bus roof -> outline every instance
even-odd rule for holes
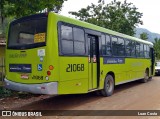
[[[98,26],[92,24],[82,21],[72,18],[60,15],[56,13],[52,12],[49,13],[56,15],[57,16],[59,21],[65,21],[65,22],[73,24],[82,26],[83,27],[97,31],[104,32],[102,33],[107,33],[113,35],[121,37],[132,40],[139,42],[141,42],[148,45],[153,46],[153,43],[148,41],[147,41],[134,37],[124,34],[111,30]]]

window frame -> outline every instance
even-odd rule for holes
[[[117,57],[125,57],[126,56],[125,49],[125,38],[120,37],[118,36],[112,35],[110,36],[111,38],[111,46],[112,56]],[[118,45],[119,45],[119,39],[122,39],[124,41],[123,48],[123,55],[118,55],[119,53],[120,46],[116,46],[115,45],[117,52],[116,56],[114,53],[113,55],[113,43],[112,45],[113,41],[112,43],[112,38],[116,38],[117,40]]]
[[[57,32],[58,30],[58,44],[59,48],[58,46],[59,54],[61,56],[87,56],[87,43],[85,42],[87,42],[86,38],[86,34],[84,28],[76,25],[60,21],[57,23],[58,28]],[[65,39],[66,40],[71,41],[73,42],[73,53],[69,54],[67,53],[63,53],[62,44],[62,40],[63,40],[61,34],[61,27],[62,25],[67,26],[72,28],[72,39],[68,40],[69,39]],[[84,42],[82,41],[74,40],[74,35],[73,30],[74,32],[73,28],[77,28],[83,30],[84,36]],[[82,54],[74,53],[74,42],[82,42],[84,43],[84,50],[85,50],[84,54]]]
[[[111,46],[112,47],[111,43],[112,45],[111,40],[111,35],[110,34],[102,33],[101,36],[101,52],[102,56],[112,56],[112,49]],[[102,36],[104,36],[105,40],[105,54],[103,54],[102,45],[102,39],[103,41]],[[110,40],[110,44],[108,46],[106,40],[106,36],[108,36]],[[107,47],[110,47],[110,51],[110,55],[107,55]]]

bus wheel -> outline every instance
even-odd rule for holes
[[[146,83],[149,79],[149,72],[146,68],[145,74],[144,72],[144,77],[141,81],[141,82]]]
[[[107,77],[105,79],[104,85],[104,89],[101,90],[101,93],[102,95],[107,97],[112,95],[114,90],[114,80],[112,76],[111,75],[107,75]]]

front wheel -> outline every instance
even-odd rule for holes
[[[113,94],[114,88],[114,80],[112,76],[111,75],[107,75],[105,79],[104,85],[104,89],[101,90],[101,94],[106,97],[111,96]]]

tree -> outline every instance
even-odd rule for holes
[[[157,59],[160,59],[160,37],[159,40],[157,37],[156,39],[155,37],[154,41],[153,45],[154,43],[154,48]]]
[[[73,15],[77,18],[77,19],[88,22],[93,24],[119,32],[133,36],[135,33],[134,28],[139,24],[143,24],[142,19],[141,21],[142,13],[138,12],[136,7],[131,3],[127,3],[127,0],[124,1],[123,3],[119,1],[114,0],[109,3],[110,4],[105,4],[104,0],[99,0],[98,3],[98,5],[93,4],[93,3],[85,8],[83,8],[77,12],[68,12]]]
[[[47,11],[45,12],[52,11],[59,12],[61,9],[64,2],[64,1],[68,1],[66,0],[0,0],[0,31],[2,31],[2,34],[5,34],[6,29],[8,25],[7,24],[7,23],[12,20],[10,19],[16,18],[20,18],[20,17],[29,15],[34,14],[41,12]]]
[[[147,40],[148,38],[148,34],[144,32],[140,34],[140,39]]]
[[[1,0],[5,2],[4,3],[1,8],[6,8],[5,10],[6,16],[15,16],[15,18],[17,18],[28,15],[34,14],[38,12],[42,12],[45,8],[47,12],[49,11],[53,11],[58,12],[60,11],[64,2],[64,1],[68,1],[66,0]],[[8,5],[8,9],[7,7]]]

